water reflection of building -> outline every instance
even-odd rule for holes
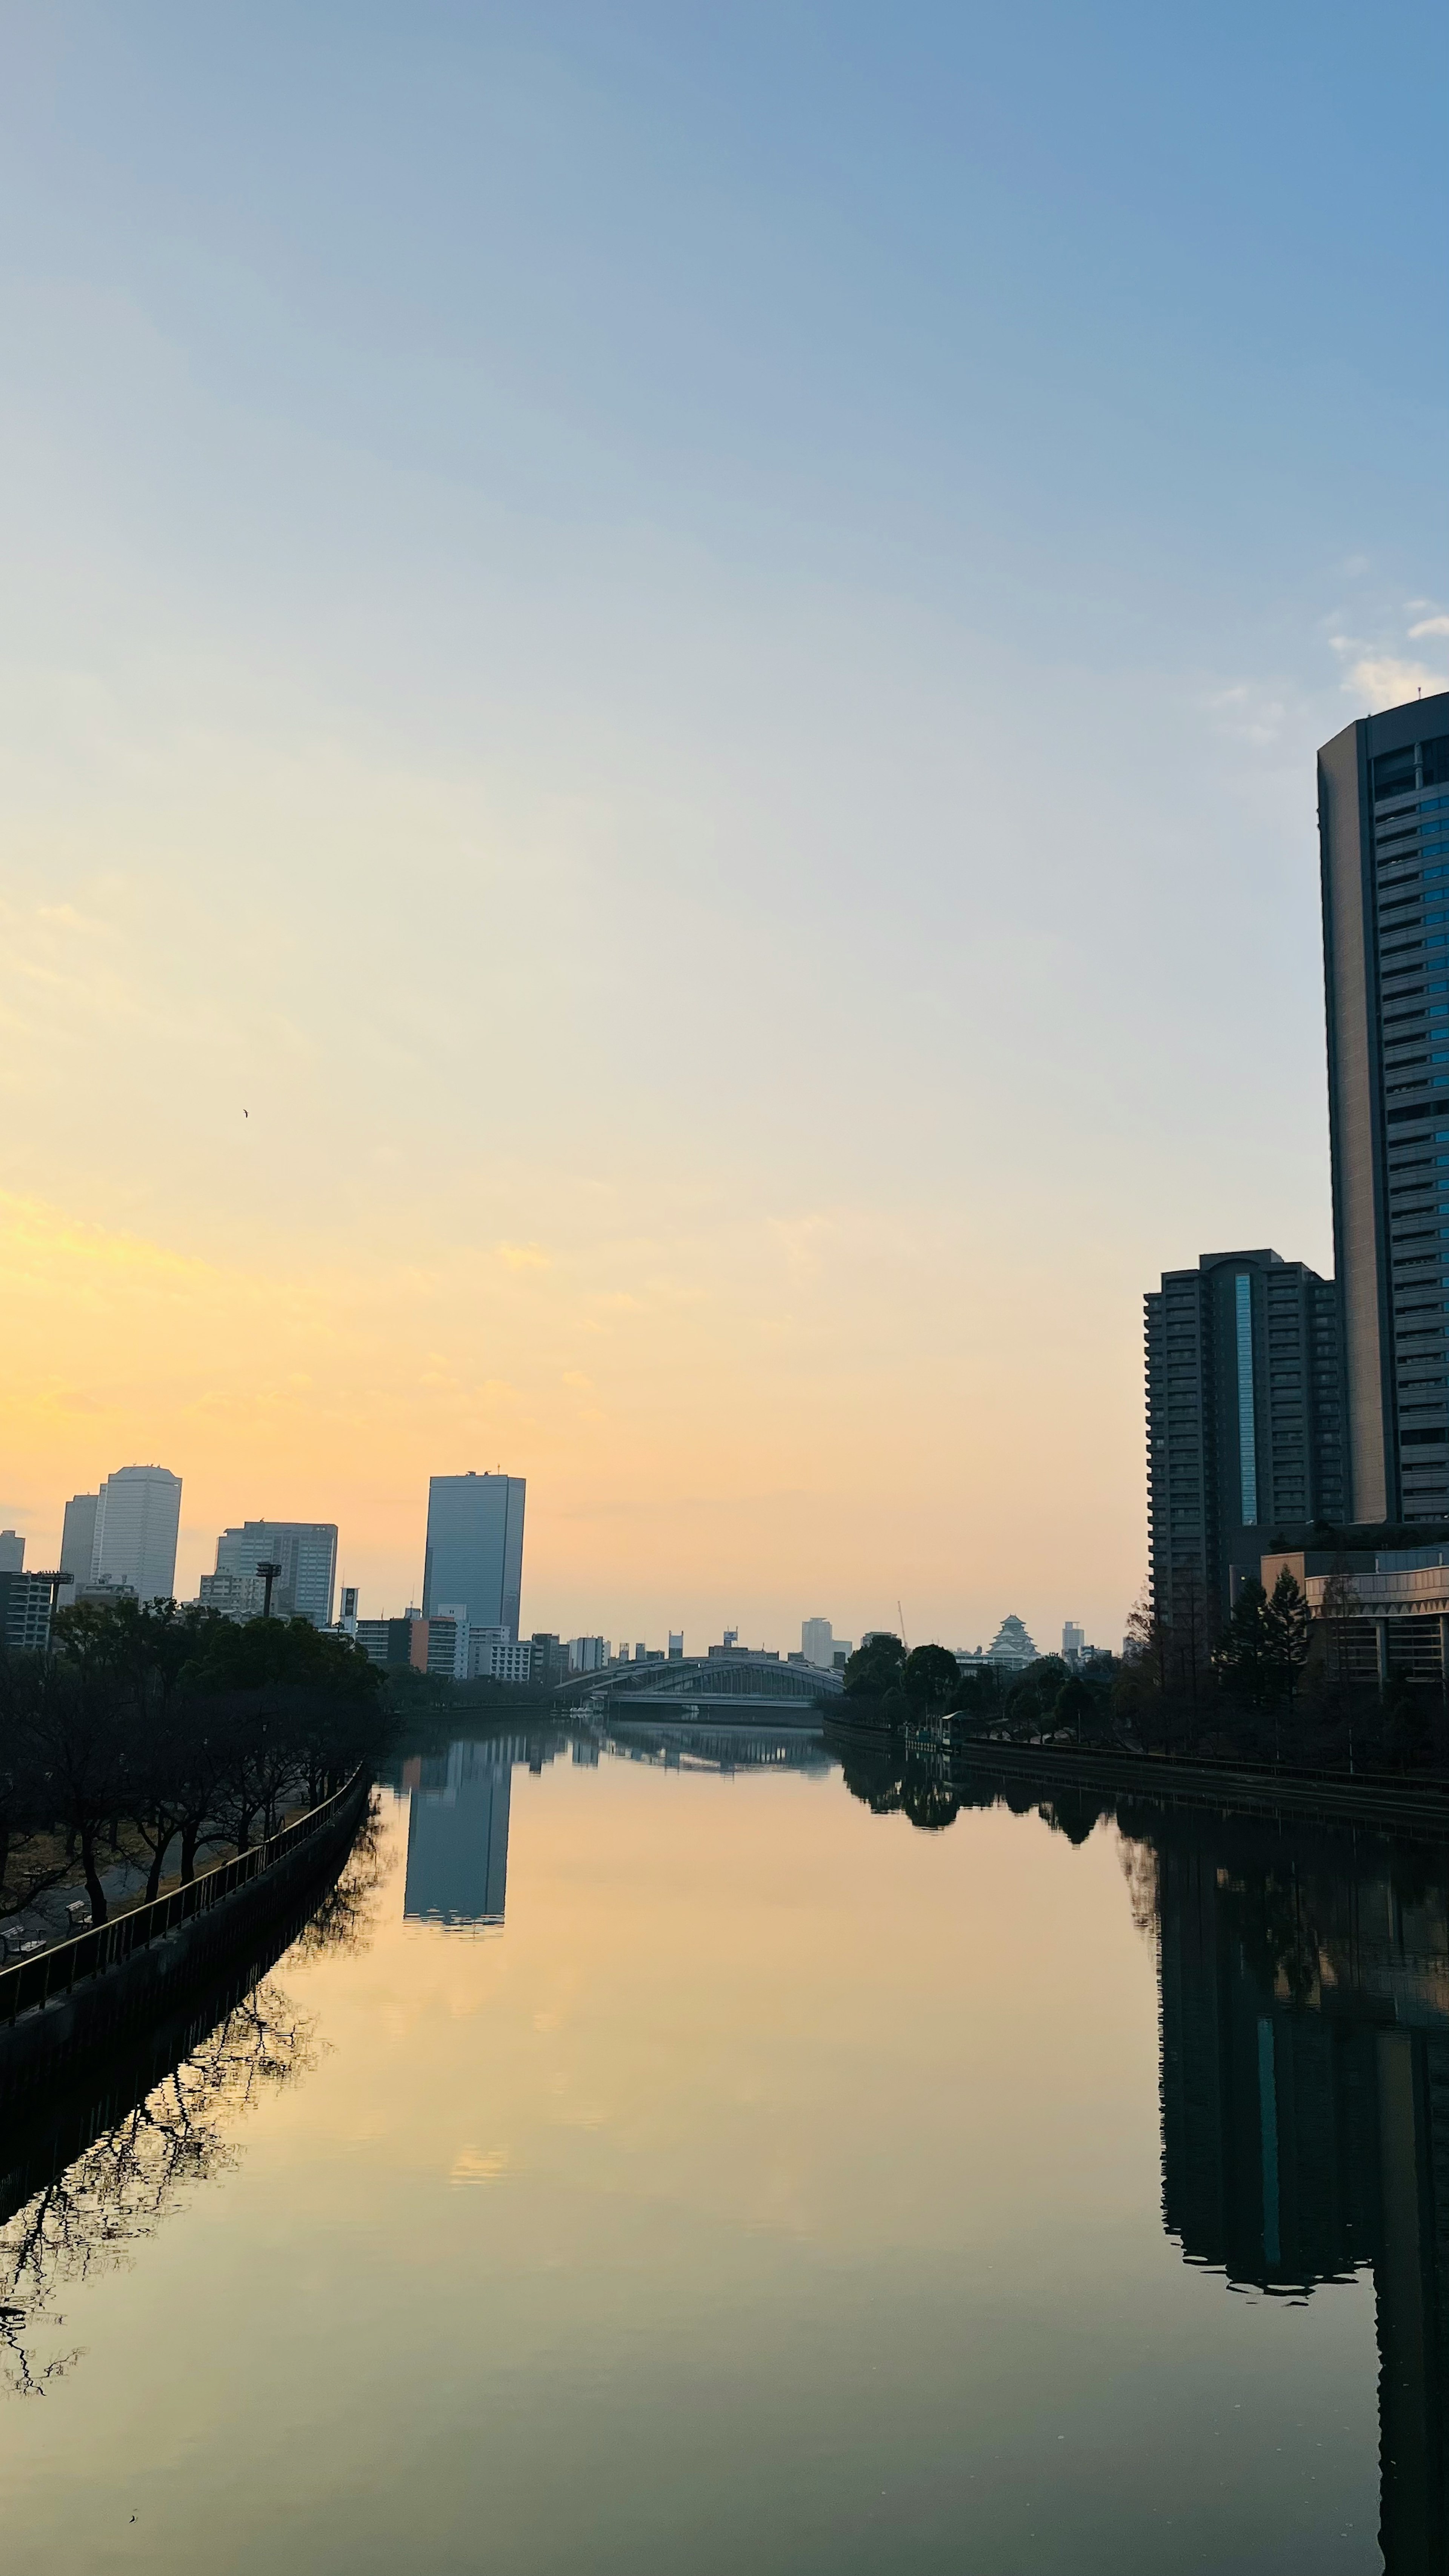
[[[1372,2267],[1380,2364],[1381,2542],[1390,2576],[1445,2566],[1449,2543],[1449,1948],[1445,1882],[1437,1854],[1384,1840],[1177,1816],[1142,1832],[1154,1860],[1161,1957],[1164,2222],[1188,2261],[1222,2270],[1231,2283],[1300,2294]]]
[[[512,1763],[526,1749],[511,1739],[453,1741],[444,1753],[412,1758],[403,1767],[403,1786],[411,1792],[404,1905],[405,1916],[463,1929],[503,1924],[505,1909]]]

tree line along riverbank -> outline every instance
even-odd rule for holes
[[[0,1656],[0,1929],[55,1890],[81,1885],[92,1925],[104,1924],[112,1908],[105,1881],[125,1859],[138,1871],[137,1899],[154,1898],[171,1875],[185,1885],[209,1862],[274,1834],[292,1809],[316,1806],[362,1766],[382,1759],[399,1725],[384,1674],[355,1646],[296,1619],[262,1619],[240,1624],[193,1604],[81,1605],[57,1614],[49,1653]]]
[[[1016,1672],[978,1671],[963,1675],[950,1651],[932,1644],[907,1652],[900,1638],[879,1633],[848,1660],[842,1697],[827,1712],[834,1724],[892,1733],[936,1721],[964,1740],[987,1734],[1018,1744],[1062,1744],[1189,1759],[1267,1763],[1305,1771],[1449,1779],[1449,1690],[1443,1677],[1391,1665],[1384,1677],[1358,1670],[1352,1591],[1314,1618],[1291,1570],[1283,1568],[1270,1596],[1258,1582],[1244,1582],[1231,1614],[1218,1625],[1164,1622],[1145,1601],[1132,1611],[1122,1655],[1094,1655],[1075,1667],[1051,1654]]]

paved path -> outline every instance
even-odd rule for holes
[[[9,1959],[27,1955],[70,1937],[79,1926],[71,1921],[68,1908],[75,1903],[87,1904],[83,1880],[49,1889],[31,1906],[4,1918],[4,1930],[9,1939]],[[122,1859],[100,1873],[103,1890],[112,1909],[120,1902],[144,1890],[148,1873],[134,1862]]]

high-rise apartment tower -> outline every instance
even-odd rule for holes
[[[430,1478],[423,1600],[423,1616],[430,1616],[444,1604],[461,1606],[471,1628],[504,1628],[512,1642],[518,1643],[519,1630],[526,1479],[500,1474],[471,1473]]]
[[[1348,1511],[1359,1522],[1449,1517],[1449,691],[1350,725],[1318,753],[1318,774],[1336,1268],[1342,1304],[1347,1411]]]
[[[1305,1266],[1261,1249],[1201,1256],[1197,1269],[1168,1273],[1145,1300],[1151,1582],[1154,1607],[1176,1628],[1199,1629],[1204,1650],[1232,1602],[1235,1574],[1256,1574],[1271,1536],[1290,1526],[1344,1518],[1342,1395],[1335,1286]]]

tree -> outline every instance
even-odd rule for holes
[[[382,1674],[359,1648],[322,1634],[303,1618],[219,1622],[188,1678],[217,1761],[213,1806],[238,1850],[248,1847],[258,1821],[264,1836],[276,1832],[286,1800],[304,1787],[309,1805],[338,1784],[362,1760],[376,1756],[391,1727],[381,1697]]]
[[[1173,1575],[1170,1594],[1170,1623],[1167,1644],[1175,1688],[1188,1709],[1190,1739],[1195,1739],[1199,1730],[1199,1706],[1202,1688],[1210,1668],[1219,1621],[1200,1573],[1192,1567],[1177,1569]]]
[[[1352,1681],[1352,1627],[1362,1616],[1362,1608],[1346,1560],[1339,1556],[1325,1579],[1320,1609],[1320,1623],[1326,1638],[1326,1659],[1330,1681],[1337,1684],[1346,1684]]]
[[[1214,1668],[1223,1686],[1247,1708],[1258,1712],[1272,1700],[1277,1675],[1268,1621],[1268,1601],[1262,1585],[1255,1577],[1245,1579],[1213,1657]]]
[[[1078,1673],[1070,1673],[1058,1692],[1052,1708],[1053,1725],[1057,1730],[1068,1729],[1073,1733],[1078,1746],[1082,1744],[1084,1727],[1090,1732],[1095,1732],[1098,1712],[1096,1699]]]
[[[136,1731],[136,1758],[130,1777],[129,1821],[148,1856],[146,1893],[148,1900],[157,1897],[169,1852],[178,1845],[179,1877],[184,1884],[194,1877],[197,1852],[202,1842],[220,1837],[206,1828],[213,1822],[221,1773],[217,1746],[204,1724],[202,1707],[193,1697],[178,1695],[146,1709]]]
[[[210,1609],[167,1601],[144,1605],[128,1600],[108,1605],[81,1604],[57,1615],[54,1638],[61,1656],[84,1676],[87,1688],[109,1706],[123,1769],[122,1812],[148,1856],[146,1896],[155,1898],[172,1843],[180,1837],[183,1879],[194,1875],[195,1855],[215,1792],[215,1767],[195,1718],[194,1683],[195,1670],[230,1624]],[[121,1816],[111,1822],[112,1843]]]
[[[1008,1691],[1005,1712],[1008,1731],[1013,1736],[1039,1741],[1048,1724],[1058,1695],[1068,1678],[1068,1668],[1060,1656],[1050,1655],[1038,1659],[1016,1678]]]
[[[106,1922],[108,1909],[98,1862],[99,1839],[128,1806],[128,1759],[131,1748],[103,1675],[57,1657],[46,1658],[36,1690],[29,1724],[45,1784],[44,1795],[49,1815],[78,1846],[93,1924]]]
[[[900,1689],[906,1663],[906,1651],[901,1638],[889,1632],[878,1632],[852,1653],[845,1666],[844,1687],[846,1696],[866,1700],[881,1700],[889,1690]]]
[[[1384,1748],[1388,1758],[1400,1769],[1410,1768],[1421,1761],[1429,1748],[1431,1733],[1428,1693],[1415,1688],[1403,1674],[1396,1672],[1391,1675],[1383,1696],[1382,1719]]]
[[[1262,1614],[1262,1628],[1266,1652],[1284,1704],[1290,1711],[1312,1642],[1312,1619],[1308,1602],[1290,1568],[1286,1564],[1280,1568],[1271,1598],[1267,1601]]]
[[[1149,1577],[1127,1615],[1123,1665],[1135,1675],[1145,1679],[1160,1693],[1167,1687],[1169,1628],[1154,1603]]]
[[[77,1849],[96,1925],[108,1919],[98,1849],[127,1823],[147,1855],[147,1894],[157,1894],[169,1852],[179,1839],[182,1879],[193,1877],[199,1844],[226,1840],[246,1849],[257,1821],[270,1834],[289,1804],[315,1804],[359,1765],[377,1758],[392,1731],[379,1673],[360,1650],[320,1633],[304,1620],[234,1623],[194,1606],[81,1605],[56,1616],[52,1654],[0,1662],[0,1907],[12,1910],[64,1876]]]
[[[8,1656],[0,1649],[0,1915],[17,1913],[67,1876],[70,1864],[50,1828],[54,1821],[54,1806],[35,1722],[44,1694],[47,1659],[38,1655]]]
[[[1368,1696],[1354,1671],[1355,1628],[1364,1615],[1345,1557],[1337,1556],[1324,1582],[1317,1626],[1323,1643],[1319,1697],[1319,1715],[1335,1749],[1340,1741],[1345,1744],[1349,1773],[1356,1768],[1356,1723],[1361,1699]],[[1376,1677],[1372,1696],[1377,1699]],[[1375,1708],[1375,1721],[1382,1714]]]
[[[1127,1617],[1123,1654],[1112,1675],[1111,1702],[1118,1721],[1147,1746],[1158,1741],[1166,1728],[1167,1710],[1169,1630],[1154,1604],[1149,1583],[1144,1586]]]
[[[999,1672],[979,1669],[958,1677],[954,1698],[954,1717],[970,1726],[992,1725],[1000,1721],[1003,1705],[1003,1694]]]
[[[935,1643],[919,1646],[906,1657],[902,1675],[902,1685],[908,1700],[924,1710],[950,1707],[958,1695],[962,1676],[954,1654]]]

